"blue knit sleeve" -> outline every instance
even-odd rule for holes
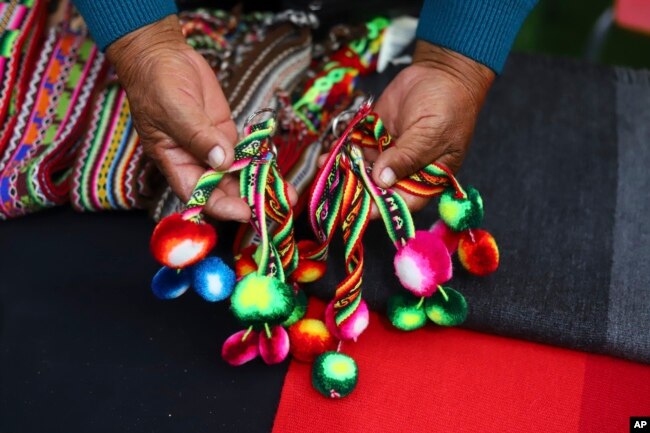
[[[424,0],[417,31],[417,37],[440,46],[456,51],[487,66],[496,72],[500,73],[517,34],[525,18],[536,4],[538,0]]]
[[[83,17],[93,38],[101,50],[105,50],[111,43],[123,36],[139,28],[152,23],[177,12],[177,8],[174,0],[72,0]]]

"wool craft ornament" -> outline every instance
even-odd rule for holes
[[[291,353],[294,358],[299,361],[309,363],[313,362],[318,356],[328,351],[333,351],[336,347],[336,340],[323,321],[313,318],[306,318],[298,321],[289,327],[289,335],[291,343]]]
[[[334,398],[339,398],[347,396],[355,389],[358,379],[358,368],[356,362],[350,357],[344,354],[338,352],[330,351],[319,356],[315,361],[312,370],[312,383],[315,389],[325,397]]]
[[[382,151],[394,144],[378,115],[372,111],[372,101],[365,101],[354,113],[339,137],[335,114],[356,84],[356,77],[373,69],[373,52],[377,51],[382,32],[380,24],[374,36],[370,35],[360,44],[354,41],[332,57],[329,65],[307,85],[309,90],[294,104],[288,104],[287,96],[280,96],[283,106],[279,125],[283,131],[292,131],[291,140],[318,144],[327,142],[330,128],[334,136],[327,159],[315,176],[307,201],[308,216],[316,239],[296,243],[293,233],[293,212],[287,196],[287,183],[283,173],[297,161],[278,151],[290,147],[284,137],[273,137],[276,127],[275,117],[245,128],[243,140],[235,147],[235,162],[228,172],[239,172],[241,196],[251,209],[250,236],[237,235],[235,270],[237,279],[230,297],[230,310],[244,328],[227,339],[221,349],[223,359],[231,365],[241,365],[259,357],[267,364],[281,363],[290,353],[298,360],[312,363],[312,384],[317,391],[329,398],[345,397],[355,389],[359,372],[355,361],[343,352],[344,344],[358,340],[369,324],[369,310],[362,296],[364,260],[363,236],[369,221],[371,203],[376,206],[396,251],[394,263],[396,277],[406,289],[389,300],[388,317],[398,329],[409,331],[423,327],[429,320],[441,326],[454,326],[462,323],[467,315],[467,303],[460,293],[446,286],[452,277],[452,255],[457,251],[462,265],[478,274],[496,269],[498,250],[490,234],[479,229],[483,219],[483,202],[475,188],[463,189],[446,167],[433,163],[388,189],[379,188],[372,179],[361,150],[366,147]],[[340,227],[344,248],[345,276],[334,289],[334,298],[326,307],[322,320],[306,317],[306,297],[298,285],[315,281],[324,275],[330,243]],[[196,257],[186,254],[183,268],[169,268],[160,274],[159,294],[171,297],[210,282],[212,273],[204,272],[202,280],[194,275],[213,259],[199,256],[204,252],[197,247]],[[428,231],[416,231],[408,207],[399,194],[399,190],[423,197],[442,196],[438,207],[441,220]],[[192,237],[195,231],[202,229],[201,207],[188,204],[187,209],[168,224],[191,222],[195,225],[168,232],[191,232],[180,237],[180,243]],[[203,179],[214,186],[203,191],[202,206],[225,173],[208,171]],[[162,236],[161,256],[170,262],[171,246],[178,249],[179,240]],[[224,300],[227,292],[215,290],[196,290]]]
[[[332,147],[329,156],[315,180],[309,209],[313,229],[322,246],[315,248],[310,258],[321,259],[326,253],[334,226],[342,225],[348,277],[336,289],[335,300],[328,305],[325,312],[325,322],[331,334],[340,341],[356,339],[360,334],[353,332],[357,321],[360,332],[368,324],[356,319],[363,316],[365,304],[361,299],[355,299],[355,307],[350,309],[351,301],[337,304],[337,300],[361,292],[361,277],[363,262],[361,239],[366,225],[359,224],[351,231],[345,228],[354,225],[356,215],[344,198],[347,191],[349,197],[366,197],[374,202],[384,223],[388,235],[396,249],[394,262],[395,274],[406,291],[394,295],[389,299],[387,315],[394,326],[402,331],[410,331],[424,327],[429,320],[441,326],[454,326],[464,323],[468,310],[466,299],[458,291],[444,286],[452,277],[452,255],[458,250],[461,263],[476,274],[486,274],[496,269],[498,262],[498,251],[492,235],[478,228],[483,219],[483,202],[477,190],[470,187],[463,189],[447,167],[433,163],[388,189],[379,188],[373,181],[363,156],[362,147],[371,147],[381,151],[392,146],[392,140],[380,119],[371,109],[372,104],[368,100],[354,115],[343,134]],[[441,218],[430,230],[416,231],[410,212],[397,190],[424,197],[441,196],[439,211]],[[344,396],[353,389],[333,383],[333,378],[323,373],[322,358],[313,366],[313,385],[323,395],[333,397]],[[332,353],[340,354],[340,342],[338,350]],[[337,320],[337,313],[341,314],[341,320]],[[362,191],[354,191],[359,185]]]
[[[300,289],[298,285],[294,282],[294,307],[290,315],[282,324],[284,327],[289,327],[300,320],[304,317],[307,311],[308,300],[307,296],[304,291]]]
[[[458,253],[459,261],[466,270],[472,274],[479,276],[486,276],[494,272],[498,268],[499,262],[499,251],[495,240],[489,232],[479,229],[471,229],[461,234],[458,246]]]

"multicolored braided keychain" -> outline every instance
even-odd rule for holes
[[[311,251],[301,252],[301,257],[319,261],[326,259],[328,246],[337,227],[341,227],[344,247],[346,276],[336,288],[334,298],[325,310],[324,325],[339,342],[336,351],[325,352],[315,360],[312,379],[314,387],[325,396],[342,397],[350,393],[356,383],[357,367],[353,359],[341,353],[342,342],[356,341],[368,325],[368,308],[362,298],[363,256],[363,235],[369,220],[371,201],[377,207],[389,236],[397,250],[394,261],[395,274],[406,291],[391,296],[388,303],[388,317],[396,328],[407,331],[418,329],[426,324],[427,318],[441,326],[457,326],[467,317],[467,303],[461,293],[442,285],[452,278],[452,255],[458,248],[460,261],[464,268],[475,275],[486,275],[496,270],[499,262],[498,248],[492,236],[486,231],[478,229],[483,220],[483,204],[478,191],[470,187],[463,189],[446,167],[434,163],[395,185],[395,189],[382,189],[373,182],[362,152],[362,147],[372,147],[383,150],[393,145],[391,138],[377,114],[371,111],[372,105],[369,100],[361,106],[331,150],[327,160],[317,175],[312,190],[308,216],[319,244]],[[429,230],[416,231],[410,212],[398,190],[411,194],[428,197],[440,195],[439,212],[441,219]],[[303,338],[291,339],[292,353],[299,353]]]
[[[245,137],[235,148],[235,162],[227,172],[239,172],[241,196],[252,210],[251,223],[261,240],[255,254],[255,266],[244,276],[235,281],[235,273],[218,257],[206,257],[216,242],[216,234],[213,227],[203,220],[202,211],[211,193],[226,173],[209,170],[200,178],[183,213],[170,215],[159,222],[151,238],[151,250],[155,258],[165,266],[153,278],[152,286],[155,296],[164,299],[177,298],[191,287],[207,301],[216,302],[230,297],[232,314],[247,328],[226,339],[222,351],[223,358],[232,365],[241,365],[260,355],[267,364],[275,364],[283,361],[289,353],[289,339],[285,326],[292,324],[294,315],[305,311],[306,297],[289,283],[288,276],[298,267],[298,254],[293,232],[293,212],[289,201],[287,186],[278,168],[271,139],[276,126],[274,117],[245,128]],[[276,222],[275,228],[270,232],[266,218]]]
[[[452,255],[457,250],[460,264],[472,274],[487,275],[498,268],[499,254],[493,236],[479,228],[483,218],[483,203],[477,191],[470,187],[462,188],[446,167],[433,163],[388,189],[379,188],[370,177],[370,168],[363,157],[363,147],[382,151],[394,144],[368,99],[355,112],[341,112],[341,105],[348,104],[360,70],[370,70],[375,60],[385,22],[375,22],[377,33],[369,32],[363,46],[356,40],[343,47],[307,85],[302,97],[292,104],[287,96],[280,96],[280,122],[276,125],[275,117],[245,128],[244,137],[235,149],[235,162],[228,172],[239,172],[241,196],[253,211],[250,226],[253,233],[245,242],[239,237],[234,271],[217,257],[207,257],[216,242],[216,231],[203,219],[202,211],[211,193],[225,174],[210,169],[201,177],[184,211],[164,218],[155,229],[151,241],[152,254],[163,266],[151,282],[154,294],[163,300],[178,297],[191,287],[207,301],[215,302],[230,298],[231,311],[244,328],[224,341],[221,352],[225,361],[237,367],[260,356],[267,365],[282,362],[290,354],[300,362],[313,362],[312,381],[314,388],[328,398],[343,398],[356,388],[359,371],[355,361],[343,352],[344,345],[356,341],[369,324],[370,314],[362,295],[364,263],[363,237],[370,220],[371,206],[376,206],[396,250],[394,262],[395,273],[405,290],[392,296],[388,303],[388,317],[396,328],[406,331],[418,329],[430,320],[441,326],[454,326],[462,323],[467,315],[467,301],[458,291],[444,285],[452,278]],[[311,181],[306,205],[315,240],[295,241],[293,229],[294,214],[287,196],[287,181],[283,176],[295,162],[295,157],[285,152],[320,145],[332,141],[327,160]],[[345,276],[334,290],[334,298],[326,307],[322,320],[312,317],[306,318],[307,298],[299,285],[315,281],[325,274],[330,245],[340,227],[344,246]],[[427,197],[440,196],[438,208],[441,219],[428,230],[416,230],[409,210],[399,192]],[[337,124],[352,116],[340,137],[336,137]],[[275,137],[276,127],[291,135]]]
[[[241,365],[259,356],[268,364],[281,363],[291,352],[298,361],[314,362],[312,384],[323,395],[334,398],[347,396],[356,387],[358,371],[355,361],[342,352],[343,343],[357,340],[369,324],[369,310],[362,296],[364,253],[362,239],[369,221],[372,202],[377,207],[391,239],[397,250],[394,262],[395,274],[407,291],[391,296],[387,315],[395,327],[402,330],[413,330],[424,326],[428,318],[438,325],[453,326],[463,323],[467,314],[467,303],[459,292],[444,286],[452,277],[452,254],[458,249],[460,262],[469,272],[484,276],[497,269],[499,258],[496,242],[488,232],[478,229],[483,219],[483,205],[479,193],[471,187],[463,189],[449,171],[441,165],[432,164],[389,189],[383,189],[374,184],[363,156],[362,147],[389,148],[393,141],[368,100],[361,106],[331,149],[327,160],[315,178],[309,201],[309,218],[317,241],[294,242],[293,215],[287,193],[287,184],[279,172],[271,136],[275,130],[275,118],[245,128],[245,137],[235,148],[235,162],[228,172],[239,172],[241,195],[252,210],[251,224],[262,242],[255,249],[250,262],[238,264],[238,275],[219,258],[207,256],[216,243],[216,232],[202,217],[203,207],[225,173],[208,170],[198,182],[184,212],[166,217],[156,226],[151,241],[152,254],[164,266],[152,280],[154,295],[163,299],[177,298],[191,287],[207,301],[216,302],[230,298],[231,312],[245,328],[227,339],[222,348],[222,356],[231,365]],[[341,228],[345,254],[345,278],[336,287],[333,301],[328,304],[323,320],[304,318],[307,302],[296,281],[301,274],[323,275],[330,244],[338,227]],[[429,231],[416,231],[411,215],[398,190],[424,196],[440,195],[439,211],[441,218]],[[268,221],[276,221],[275,229],[269,230]]]

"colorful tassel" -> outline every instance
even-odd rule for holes
[[[330,398],[339,398],[344,397],[351,393],[356,387],[358,379],[358,370],[356,362],[350,357],[342,353],[330,351],[321,355],[316,359],[312,368],[312,383],[315,389],[324,396]]]
[[[334,350],[336,346],[336,341],[333,335],[329,331],[324,322],[320,320],[311,318],[307,318],[298,321],[289,328],[289,335],[291,343],[290,350],[292,355],[296,360],[309,363],[314,361],[316,357],[328,351]]]
[[[426,231],[417,231],[415,237],[408,240],[405,246],[398,250],[394,259],[395,273],[404,287],[416,296],[431,296],[436,290],[439,285],[452,278],[452,264],[447,248],[441,239],[433,233]]]
[[[290,316],[293,310],[295,302],[293,290],[291,286],[275,278],[256,274],[250,274],[238,282],[231,297],[231,310],[237,319],[248,325],[280,324]]]
[[[193,278],[193,286],[196,292],[205,300],[211,302],[221,301],[227,299],[233,291],[235,284],[235,272],[218,257],[207,257],[193,266],[192,270]]]
[[[160,263],[171,268],[178,269],[190,266],[205,258],[210,251],[214,248],[217,238],[214,228],[207,223],[184,220],[180,214],[173,214],[160,221],[154,230],[150,243],[150,249],[155,259]]]
[[[233,366],[240,366],[256,358],[259,353],[259,334],[251,328],[247,330],[243,330],[236,333],[229,337],[224,343],[222,347],[222,358],[228,363]]]
[[[265,325],[265,330],[259,333],[259,352],[261,357],[266,364],[269,365],[277,364],[285,360],[289,353],[290,343],[289,336],[284,327],[280,326],[269,327],[268,325]]]
[[[172,269],[167,267],[163,267],[153,276],[151,287],[154,294],[157,298],[165,300],[174,299],[185,293],[191,287],[191,269]]]
[[[462,233],[459,244],[458,253],[459,260],[464,268],[469,272],[478,276],[486,276],[496,271],[499,265],[499,251],[495,240],[489,232],[479,229],[473,229]]]

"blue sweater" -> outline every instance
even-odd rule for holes
[[[497,73],[501,71],[506,58],[523,21],[538,0],[424,0],[417,32],[419,38],[450,49],[465,55],[491,68]],[[177,12],[176,6],[173,0],[72,0],[86,21],[93,36],[100,48],[104,49],[118,38],[136,29]]]

